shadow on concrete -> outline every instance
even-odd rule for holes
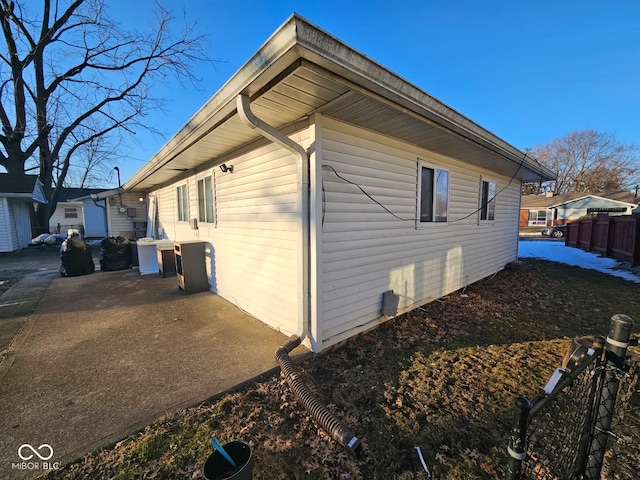
[[[135,271],[96,272],[86,276],[66,278],[57,275],[58,258],[47,267],[36,254],[24,262],[40,265],[0,297],[0,303],[12,298],[28,299],[8,317],[0,318],[0,332],[10,321],[20,326],[17,333],[5,347],[0,372],[0,478],[34,478],[44,472],[14,468],[19,461],[18,448],[23,444],[52,446],[54,454],[48,464],[64,464],[96,449],[114,442],[149,424],[166,413],[196,404],[264,374],[278,371],[274,351],[287,340],[285,335],[275,331],[211,292],[184,295],[178,292],[175,276],[164,278],[158,275],[141,276]],[[29,296],[29,274],[38,277],[36,293]],[[4,259],[0,258],[0,273],[8,271]],[[298,358],[309,353],[299,347]],[[21,296],[12,295],[21,290]]]

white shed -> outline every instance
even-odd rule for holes
[[[156,237],[179,241],[200,240],[207,244],[205,261],[211,289],[267,324],[286,333],[307,335],[309,347],[318,352],[351,336],[497,272],[517,258],[521,182],[553,179],[554,175],[525,154],[441,102],[294,13],[258,51],[194,116],[187,124],[123,186],[126,191],[145,191],[150,203],[150,224]]]
[[[45,201],[43,191],[36,175],[18,175],[2,173],[0,177],[0,252],[6,253],[16,251],[28,247],[32,237],[30,213],[30,203]]]

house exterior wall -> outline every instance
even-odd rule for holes
[[[49,231],[54,234],[57,230],[57,225],[60,224],[60,233],[66,233],[68,229],[75,229],[79,230],[83,224],[83,207],[82,202],[60,202],[56,204],[56,209],[51,217],[49,221]],[[65,209],[75,209],[77,217],[67,218],[65,213]]]
[[[147,221],[147,213],[146,202],[139,201],[140,195],[136,192],[124,192],[119,195],[114,195],[108,198],[106,203],[108,223],[108,235],[113,237],[122,236],[126,238],[134,238],[136,230],[144,230],[136,228],[137,224],[144,225]],[[134,209],[134,215],[133,213],[130,209]]]
[[[590,215],[589,209],[603,210],[603,214],[611,216],[622,215],[627,215],[631,213],[633,206],[620,202],[603,198],[586,197],[554,208],[556,220],[561,221],[555,223],[565,223],[569,221],[577,220]],[[613,209],[624,209],[624,211],[606,211]]]
[[[298,273],[302,267],[301,258],[298,254],[300,206],[298,205],[297,158],[290,152],[273,144],[269,144],[225,160],[225,164],[234,166],[234,172],[223,172],[216,166],[149,193],[152,201],[157,199],[157,230],[161,237],[175,241],[200,240],[206,243],[205,261],[211,290],[245,310],[273,328],[290,335],[298,330],[300,305],[303,300]],[[198,218],[198,180],[211,175],[213,179],[215,202],[215,223],[197,221],[197,230],[187,221],[178,221],[177,188],[186,184],[189,201],[189,219]],[[305,146],[309,143],[309,130],[298,131],[293,138]]]
[[[381,315],[383,292],[390,290],[399,295],[399,314],[434,300],[503,269],[508,262],[517,258],[520,182],[471,167],[462,162],[413,147],[390,138],[331,120],[323,120],[323,128],[317,128],[322,138],[315,143],[321,146],[320,177],[322,182],[324,210],[322,217],[320,255],[322,259],[317,278],[320,289],[320,344],[325,348],[388,319]],[[416,227],[418,169],[418,158],[449,171],[449,222]],[[494,221],[479,221],[480,181],[496,181],[498,194]],[[328,166],[332,167],[342,176],[355,183],[401,219],[396,218],[361,192],[359,188],[338,178]]]
[[[313,128],[290,136],[306,148],[313,143],[311,159],[310,298],[312,349],[319,351],[388,319],[381,314],[383,292],[392,290],[400,296],[398,315],[434,300],[503,269],[508,262],[517,258],[520,183],[381,135],[317,115]],[[273,327],[287,334],[297,333],[300,323],[300,302],[305,301],[298,277],[303,266],[299,248],[299,215],[296,156],[272,143],[225,160],[235,171],[223,173],[217,166],[148,193],[151,200],[157,202],[157,230],[161,237],[175,241],[201,240],[206,243],[205,261],[211,290]],[[448,224],[416,225],[419,159],[449,170],[450,175]],[[178,220],[177,188],[185,184],[189,201],[188,220],[198,216],[198,180],[212,175],[215,195],[215,223],[197,222],[197,229],[191,222]],[[498,194],[494,221],[479,221],[480,187],[482,180],[496,182]],[[337,177],[331,169],[360,187],[401,219],[396,218],[367,196],[356,186]]]
[[[82,201],[82,215],[85,233],[85,237],[102,238],[108,235],[107,234],[105,224],[105,216],[106,214],[105,209],[97,205],[89,198]],[[105,202],[99,200],[98,204],[104,206]],[[143,216],[145,213],[141,211],[140,216]]]
[[[9,211],[9,200],[5,197],[0,197],[0,252],[10,252],[14,250],[13,247],[11,231],[11,219]]]
[[[29,204],[23,201],[19,201],[4,197],[0,197],[0,252],[11,252],[28,247],[31,239],[31,228]]]
[[[13,206],[13,220],[15,227],[15,236],[14,247],[17,246],[17,249],[27,248],[32,238],[30,214],[29,203],[21,201],[10,201],[10,207]]]
[[[539,226],[563,224],[597,214],[612,216],[625,215],[630,215],[635,205],[606,198],[589,195],[578,199],[559,204],[548,206],[530,206],[526,209],[521,210],[520,226]],[[533,221],[524,215],[529,213],[546,212],[546,221]]]

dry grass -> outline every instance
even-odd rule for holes
[[[222,442],[253,437],[261,443],[254,451],[254,479],[427,479],[414,447],[419,444],[434,479],[484,479],[503,478],[506,455],[505,451],[516,395],[533,395],[560,363],[569,339],[575,336],[607,335],[611,315],[621,312],[640,320],[640,298],[638,285],[592,271],[543,261],[531,261],[535,268],[528,273],[505,271],[442,299],[378,327],[298,366],[309,387],[362,439],[363,451],[354,458],[316,427],[307,413],[300,407],[279,375],[267,378],[219,398],[162,419],[137,434],[51,474],[48,479],[121,478],[201,478],[202,465],[211,451],[209,438],[216,435]],[[636,446],[640,441],[640,426],[636,424],[630,433]],[[638,449],[633,464],[640,464]]]

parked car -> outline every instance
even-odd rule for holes
[[[541,234],[545,236],[549,236],[555,238],[565,237],[567,228],[566,225],[555,225],[557,226],[548,227],[542,230]]]
[[[30,243],[33,245],[38,245],[43,244],[48,237],[52,235],[48,233],[43,233],[32,239]]]
[[[42,242],[46,245],[61,245],[67,237],[67,234],[53,234],[49,236]]]

